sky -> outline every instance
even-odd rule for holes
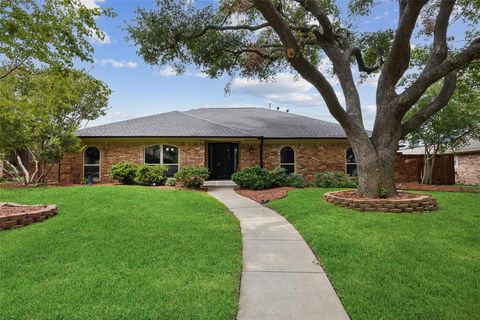
[[[81,0],[89,7],[98,6],[112,8],[117,14],[115,18],[100,17],[96,22],[105,34],[105,40],[91,39],[95,49],[94,56],[95,63],[80,65],[96,77],[102,80],[113,90],[107,115],[87,124],[91,126],[119,121],[147,115],[156,114],[176,110],[187,110],[208,107],[255,107],[289,109],[290,112],[328,121],[336,122],[328,112],[323,100],[315,89],[303,79],[295,80],[294,75],[287,73],[279,73],[273,82],[263,82],[234,78],[229,95],[225,95],[224,88],[228,81],[226,77],[210,79],[192,65],[187,72],[177,76],[170,66],[151,66],[144,63],[133,44],[126,40],[127,33],[125,29],[135,16],[135,8],[155,8],[156,4],[155,0]],[[398,12],[396,1],[383,1],[376,7],[370,16],[357,19],[356,23],[361,31],[374,31],[381,27],[396,27]],[[368,129],[372,129],[375,112],[375,94],[377,78],[373,77],[358,86],[361,99],[365,125]],[[343,95],[335,77],[329,76],[339,97],[343,102]],[[319,68],[325,71],[331,71],[331,66],[325,58]],[[208,0],[195,0],[195,6],[202,6],[210,4]],[[340,5],[346,5],[348,0],[343,0]],[[353,73],[358,79],[358,71]]]

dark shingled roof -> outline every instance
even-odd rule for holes
[[[252,137],[279,138],[346,138],[345,133],[341,126],[337,124],[289,113],[260,108],[203,108],[182,112],[176,111],[128,120],[84,129],[77,131],[78,137]]]

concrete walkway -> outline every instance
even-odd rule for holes
[[[318,319],[332,320],[349,318],[323,270],[317,261],[307,244],[293,226],[284,218],[272,210],[238,194],[231,188],[209,188],[209,194],[225,204],[240,220],[243,240],[243,267],[240,292],[240,301],[237,319],[244,320],[293,319],[297,320]]]

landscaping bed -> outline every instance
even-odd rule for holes
[[[399,192],[397,196],[390,197],[382,199],[376,198],[367,198],[358,196],[354,191],[337,191],[333,192],[328,192],[323,195],[326,201],[335,205],[359,211],[372,211],[396,213],[417,213],[436,210],[438,208],[436,199],[428,195],[422,195],[405,192]]]
[[[290,187],[279,187],[275,188],[261,190],[237,189],[234,190],[241,195],[251,199],[259,203],[264,204],[274,200],[279,199],[285,197],[290,190],[294,188]]]
[[[15,203],[10,203],[0,202],[0,230],[5,229],[14,228],[24,226],[35,222],[39,222],[49,218],[49,217],[57,214],[57,207],[54,205],[23,205]]]

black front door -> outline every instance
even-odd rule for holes
[[[210,179],[216,180],[227,179],[231,179],[231,175],[237,170],[238,164],[238,144],[234,143],[208,143],[208,163],[210,174]]]

